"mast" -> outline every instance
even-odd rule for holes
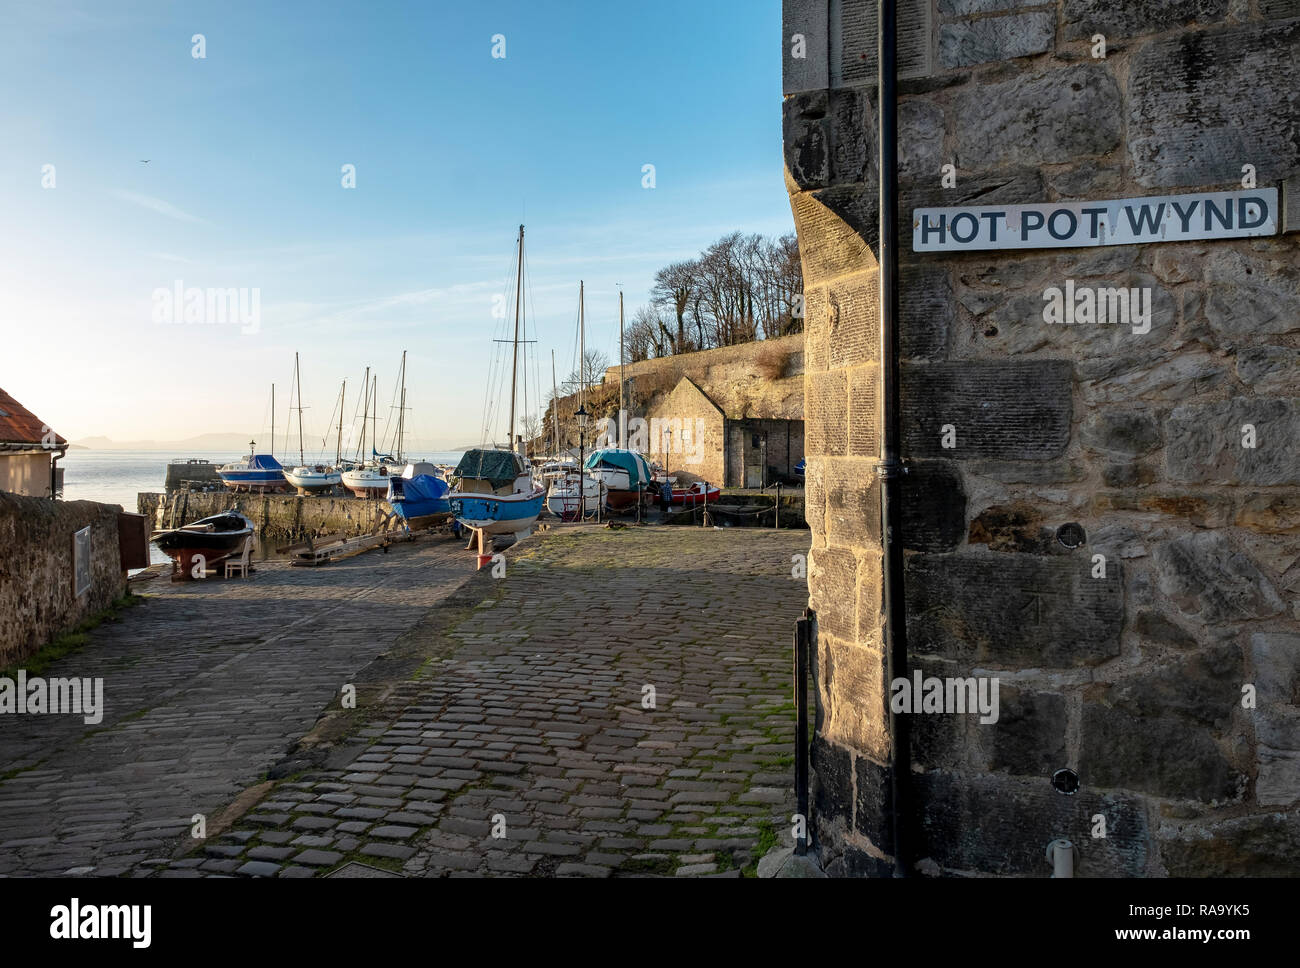
[[[372,452],[377,454],[377,373],[372,380],[372,392],[373,404],[371,409],[372,427]]]
[[[341,461],[341,443],[343,420],[345,401],[346,379],[344,379],[341,389],[341,393],[339,405],[339,414],[338,435],[336,447],[336,456],[335,467],[337,468]]]
[[[405,368],[407,351],[403,350],[401,369],[401,396],[399,412],[399,422],[397,442],[397,458],[400,463],[403,459],[404,425],[405,397],[406,392],[405,383]]]
[[[275,417],[275,385],[273,382],[272,387],[271,412],[271,438],[272,440],[270,453],[273,458],[275,454],[275,435],[274,431]]]
[[[552,350],[553,392],[552,408],[553,414],[553,435],[556,458],[560,456],[559,434],[558,387],[556,382],[555,359],[554,350]]]
[[[512,379],[508,449],[514,452],[515,446],[516,392],[518,357],[519,330],[521,301],[524,233],[524,227],[521,223],[519,230],[518,245],[518,259],[516,293],[516,307],[512,359]]]
[[[364,465],[364,445],[366,441],[366,427],[369,417],[369,393],[367,392],[370,381],[369,375],[370,370],[367,365],[363,385],[363,417],[361,438],[359,450],[359,455]]]
[[[623,293],[620,288],[619,297],[620,354],[619,388],[620,392],[619,421],[619,449],[626,449],[626,430],[627,424],[624,391],[624,316]]]
[[[302,415],[301,392],[299,361],[299,355],[297,351],[295,353],[295,380],[297,389],[298,409],[298,421],[300,441],[300,466],[305,465],[305,459],[303,443],[302,424]]]

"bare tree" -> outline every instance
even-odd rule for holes
[[[684,352],[686,343],[685,332],[685,313],[696,287],[699,265],[694,259],[671,264],[660,270],[656,274],[651,296],[654,301],[671,309],[676,319],[676,336],[674,352]]]
[[[608,355],[602,351],[595,349],[587,349],[584,355],[583,362],[583,375],[581,383],[587,386],[594,386],[603,382],[605,372],[611,364]],[[569,375],[562,385],[566,393],[576,392],[580,387],[579,371],[575,368]]]
[[[634,312],[624,334],[625,355],[628,362],[636,362],[655,357],[662,357],[671,353],[673,342],[673,336],[666,326],[661,314],[653,305],[643,305]]]
[[[630,357],[636,359],[680,353],[797,333],[802,329],[802,274],[797,239],[793,232],[772,240],[759,234],[746,235],[737,231],[724,236],[703,250],[697,259],[678,261],[656,272],[650,306],[638,310],[627,346]]]

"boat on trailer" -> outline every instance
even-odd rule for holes
[[[461,525],[486,535],[513,535],[520,539],[528,535],[541,512],[546,493],[534,483],[530,470],[520,455],[512,451],[494,448],[477,448],[465,452],[454,473],[456,487],[447,495],[452,512]]]
[[[250,441],[250,454],[241,460],[224,465],[218,469],[218,475],[226,486],[236,491],[244,490],[261,493],[285,491],[288,486],[284,473],[284,468],[276,458],[269,454],[255,454],[255,441]]]
[[[448,498],[450,491],[448,483],[437,476],[428,474],[415,474],[389,477],[389,488],[387,499],[394,513],[403,520],[410,530],[419,530],[444,524],[451,518],[451,507]]]
[[[547,493],[534,479],[531,467],[521,452],[511,449],[483,447],[465,451],[453,473],[455,485],[448,498],[457,523],[473,531],[477,541],[480,568],[488,558],[488,538],[498,535],[514,535],[517,541],[528,536],[542,511]],[[517,441],[522,451],[522,439],[516,435],[517,415],[516,407],[521,318],[521,297],[524,290],[524,226],[520,224],[517,245],[516,306],[512,344],[512,367],[508,438],[513,449]]]
[[[254,540],[255,527],[252,521],[239,512],[228,511],[176,528],[155,532],[151,539],[154,544],[174,561],[173,574],[187,578],[194,576],[195,566],[201,563],[204,571],[233,556],[242,554],[245,542]]]
[[[600,481],[607,490],[607,505],[613,512],[634,508],[642,492],[652,486],[654,477],[652,468],[644,457],[632,450],[616,448],[605,448],[593,452],[585,461],[585,469],[590,476]]]

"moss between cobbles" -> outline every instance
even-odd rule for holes
[[[150,711],[150,707],[142,707],[131,712],[123,716],[110,725],[87,731],[84,736],[90,736],[111,731],[116,729],[122,725],[140,719]]]
[[[119,613],[142,602],[143,598],[128,592],[105,608],[87,617],[72,629],[62,634],[23,661],[0,671],[0,676],[13,678],[19,669],[25,670],[28,676],[40,675],[53,663],[84,648],[90,641],[88,633],[106,621],[115,621]]]
[[[778,844],[779,840],[774,827],[770,820],[758,820],[755,825],[759,831],[758,839],[753,851],[751,863],[742,869],[742,877],[757,877],[757,868],[759,860]]]
[[[42,759],[34,763],[24,766],[12,769],[4,773],[0,773],[0,783],[13,778],[25,772],[36,769],[45,762],[46,758]]]

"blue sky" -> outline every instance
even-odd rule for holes
[[[175,439],[213,431],[262,433],[271,382],[284,389],[300,350],[308,425],[321,431],[345,376],[354,395],[365,365],[376,367],[386,407],[403,348],[408,350],[408,420],[433,447],[479,440],[487,374],[502,321],[492,318],[492,297],[508,288],[518,224],[524,221],[542,389],[554,348],[561,377],[572,368],[578,280],[586,282],[588,344],[617,358],[617,285],[622,283],[629,315],[645,300],[654,270],[733,230],[779,234],[793,229],[781,173],[779,0],[657,0],[652,4],[575,0],[511,2],[83,2],[6,0],[0,7],[0,318],[4,350],[0,383],[68,438]],[[157,324],[153,293],[182,285],[260,290],[257,332],[232,325]],[[341,187],[343,164],[356,166],[356,189]],[[505,35],[505,59],[491,57],[494,34]],[[644,164],[655,164],[656,187],[642,188]],[[192,35],[204,34],[205,58],[193,57]],[[54,165],[55,188],[41,187],[45,165]]]

